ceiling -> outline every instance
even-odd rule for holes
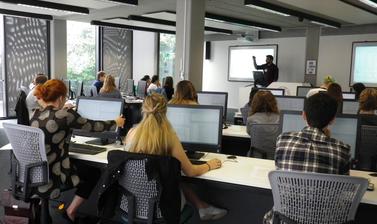
[[[0,9],[6,9],[43,14],[51,15],[56,19],[62,19],[89,22],[93,20],[137,26],[147,26],[153,28],[170,30],[174,31],[175,27],[142,22],[130,21],[126,19],[108,19],[110,18],[121,17],[126,18],[130,15],[138,15],[147,16],[159,19],[174,21],[176,16],[171,14],[150,15],[154,12],[171,11],[176,11],[176,0],[139,0],[138,6],[132,6],[119,4],[103,0],[42,0],[45,1],[89,8],[90,13],[87,15],[77,14],[64,11],[50,10],[41,8],[37,8],[3,2],[0,0]],[[377,24],[377,8],[368,7],[371,13],[343,2],[348,1],[359,2],[356,0],[346,0],[342,1],[338,0],[262,0],[265,2],[317,16],[340,23],[343,26],[347,26],[369,24]],[[298,17],[290,16],[286,17],[255,9],[244,5],[244,0],[206,0],[206,12],[272,25],[281,27],[283,30],[288,29],[305,28],[308,26],[316,26],[307,20],[299,21]],[[210,21],[206,21],[206,26],[208,26],[231,30],[235,32],[246,32],[256,30],[253,28]]]

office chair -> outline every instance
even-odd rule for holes
[[[276,148],[276,140],[280,133],[279,126],[280,128],[280,124],[269,124],[263,123],[265,124],[260,124],[254,123],[256,124],[252,124],[251,128],[250,149],[248,153],[248,156],[266,159],[274,159],[275,152]]]
[[[129,159],[124,165],[123,175],[118,180],[119,185],[124,189],[121,197],[120,208],[123,219],[127,219],[129,224],[136,223],[146,223],[150,224],[155,223],[165,223],[159,204],[163,189],[162,181],[170,181],[158,175],[154,176],[152,179],[148,179],[147,170],[149,156],[146,156],[142,159]],[[180,184],[176,181],[174,188],[178,189]],[[152,161],[149,166],[153,165],[156,161]],[[178,212],[181,208],[176,208]],[[179,169],[178,165],[175,169]],[[178,203],[172,203],[173,205]]]
[[[359,136],[359,140],[357,152],[357,169],[368,171],[372,171],[376,172],[377,170],[377,126],[363,125],[361,125],[359,131],[360,129]]]
[[[285,171],[271,171],[269,174],[269,179],[272,190],[274,205],[273,210],[274,216],[273,223],[302,224],[321,224],[325,223],[338,224],[352,223],[355,217],[358,206],[368,186],[368,180],[364,178],[338,175]]]
[[[248,107],[242,107],[244,108],[240,108],[241,116],[242,114],[243,124],[246,125],[249,111],[250,111],[250,108]]]
[[[98,94],[96,86],[91,86],[91,96],[95,97],[99,95]]]
[[[11,162],[12,166],[11,173],[12,193],[15,198],[27,202],[31,202],[33,206],[38,206],[38,202],[31,198],[32,188],[42,186],[47,184],[49,179],[48,168],[48,164],[45,147],[45,136],[42,130],[38,128],[23,125],[8,123],[3,124],[7,136],[12,146],[14,156]],[[48,202],[49,198],[40,198],[41,206],[41,214],[39,223],[46,224],[50,222],[49,209]]]

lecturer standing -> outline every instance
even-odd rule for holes
[[[258,65],[256,63],[256,58],[254,55],[253,58],[254,68],[258,70],[263,69],[264,75],[264,83],[255,83],[258,84],[262,84],[262,85],[267,87],[268,86],[273,82],[278,80],[279,72],[279,71],[278,67],[274,64],[273,63],[273,56],[271,55],[267,55],[266,58],[266,64]]]

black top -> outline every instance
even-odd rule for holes
[[[279,72],[278,68],[275,64],[271,63],[272,64],[266,64],[258,65],[257,64],[256,69],[263,69],[264,74],[266,83],[266,86],[270,85],[273,82],[278,80]]]
[[[101,88],[103,87],[103,82],[102,82],[98,80],[96,80],[93,85],[96,86],[97,90],[97,93],[99,93]]]
[[[180,217],[180,209],[181,204],[179,183],[181,178],[181,171],[180,162],[173,157],[167,156],[149,155],[137,153],[132,153],[119,150],[113,150],[108,153],[108,163],[107,168],[102,177],[102,187],[99,191],[98,209],[101,216],[109,218],[113,217],[116,208],[119,207],[119,203],[122,193],[122,188],[118,183],[118,179],[122,176],[124,171],[123,168],[128,160],[135,160],[148,159],[146,166],[146,172],[149,179],[159,179],[162,189],[159,204],[162,215],[167,224],[178,224]]]
[[[174,88],[171,88],[167,86],[163,86],[165,87],[163,88],[166,95],[166,97],[168,101],[171,100],[174,93]]]

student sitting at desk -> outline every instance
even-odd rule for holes
[[[373,88],[367,88],[361,92],[359,99],[359,114],[367,114],[376,115],[377,105],[377,90]]]
[[[269,91],[258,91],[253,98],[250,116],[247,119],[247,133],[252,137],[252,129],[253,125],[260,124],[279,124],[280,116],[275,96]],[[251,151],[250,152],[250,156],[255,156],[259,157],[259,154],[263,154],[266,153],[266,157],[261,158],[266,158],[273,159],[275,146],[276,137],[279,133],[279,126],[270,126],[266,125],[259,128],[259,132],[264,133],[261,138],[263,139],[251,139],[252,143],[258,142],[258,147]]]
[[[155,92],[160,93],[161,93],[161,86],[160,82],[159,77],[158,75],[154,75],[153,77],[152,75],[152,79],[150,84],[147,89],[147,95],[150,95]]]
[[[28,111],[29,115],[29,119],[31,119],[32,116],[34,111],[39,108],[40,108],[40,104],[39,106],[37,99],[34,95],[35,88],[37,85],[44,84],[48,79],[48,77],[46,75],[42,74],[37,74],[33,81],[34,86],[28,94],[26,98],[26,104]]]
[[[340,85],[336,83],[333,83],[329,85],[327,91],[328,95],[329,95],[334,98],[337,102],[338,107],[337,108],[337,112],[338,114],[342,113],[343,103],[343,97],[342,90]]]
[[[333,83],[335,83],[335,79],[331,76],[326,76],[323,81],[323,84],[318,88],[314,88],[308,91],[308,94],[307,92],[306,98],[308,98],[313,95],[320,92],[324,92],[327,91],[328,86]]]
[[[163,155],[171,155],[180,161],[182,170],[186,176],[199,176],[211,170],[221,168],[221,161],[217,159],[209,160],[206,164],[198,165],[193,165],[188,158],[174,130],[170,124],[166,116],[167,108],[167,103],[165,99],[162,95],[154,93],[153,95],[147,96],[142,107],[143,115],[143,119],[135,128],[130,130],[126,138],[125,143],[130,152],[135,152],[139,153]],[[189,187],[183,184],[182,187],[186,197],[191,202],[199,209],[199,215],[202,220],[217,219],[226,215],[227,211],[223,209],[216,208],[202,201],[196,196],[192,190],[187,190]],[[186,195],[188,191],[190,195]]]
[[[44,132],[45,136],[46,150],[49,167],[49,174],[50,180],[47,185],[33,189],[33,193],[44,198],[57,198],[60,194],[60,187],[68,188],[77,187],[76,195],[66,211],[65,218],[73,223],[78,207],[89,197],[91,192],[95,186],[100,176],[100,172],[94,169],[78,163],[74,165],[70,162],[69,155],[69,150],[67,142],[70,130],[72,128],[98,132],[109,130],[116,125],[123,128],[124,122],[124,118],[119,117],[112,121],[102,122],[104,121],[93,121],[82,117],[75,111],[71,109],[63,109],[66,99],[67,89],[63,81],[54,79],[37,86],[34,93],[38,99],[38,103],[42,106],[42,109],[37,109],[34,114],[30,122],[31,126],[39,128]]]
[[[308,98],[305,102],[304,106],[303,119],[306,120],[308,126],[303,129],[299,132],[282,133],[278,138],[276,146],[275,161],[275,165],[277,170],[298,171],[319,173],[349,175],[350,167],[350,146],[340,141],[330,137],[330,133],[328,129],[329,125],[334,122],[337,110],[337,101],[325,93],[318,93]],[[272,212],[270,211],[264,217],[263,223],[272,223]]]
[[[173,96],[174,92],[173,83],[173,78],[171,76],[167,76],[165,80],[165,81],[162,91],[162,95],[164,95],[166,97],[167,101],[171,100]]]
[[[249,94],[249,101],[245,104],[243,108],[240,108],[240,109],[242,116],[243,120],[243,124],[246,125],[247,121],[247,117],[249,116],[250,112],[251,112],[252,102],[254,95],[258,92],[258,88],[252,88]]]
[[[183,80],[179,82],[176,87],[176,91],[173,98],[169,101],[169,104],[183,104],[194,105],[198,104],[198,97],[195,88],[190,80]]]
[[[99,71],[97,74],[97,79],[93,84],[96,88],[97,89],[97,93],[99,93],[101,88],[103,87],[105,76],[106,78],[106,73],[103,71]]]
[[[99,93],[99,96],[103,97],[116,98],[122,98],[120,91],[117,88],[115,84],[115,80],[113,76],[111,75],[107,75],[104,80],[104,84]]]
[[[365,85],[362,83],[354,83],[352,86],[353,91],[355,92],[356,100],[358,100],[361,93],[364,89],[366,89]]]

